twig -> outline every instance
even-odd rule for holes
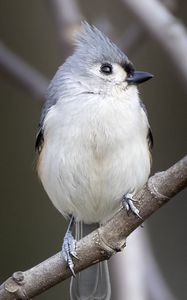
[[[169,289],[166,281],[161,273],[158,265],[153,254],[151,245],[150,244],[146,228],[139,228],[133,232],[128,239],[128,246],[126,250],[116,255],[110,260],[110,264],[112,268],[112,278],[114,278],[114,287],[117,291],[117,295],[116,300],[120,300],[124,299],[133,300],[135,299],[142,300],[150,299],[155,300],[174,300],[175,298],[171,291]]]
[[[135,198],[138,202],[142,219],[138,218],[132,214],[128,216],[125,210],[121,209],[114,217],[103,226],[77,242],[77,250],[78,260],[75,259],[75,271],[76,273],[89,266],[103,260],[110,258],[114,253],[122,250],[125,244],[125,241],[129,234],[133,231],[152,214],[162,206],[168,202],[171,198],[187,186],[187,156],[186,156],[173,166],[167,170],[156,174],[150,178],[146,186],[137,194]],[[16,272],[0,286],[0,300],[30,299],[46,290],[71,276],[71,273],[61,256],[61,251],[45,261],[25,272]]]
[[[144,27],[141,23],[136,21],[129,25],[126,31],[116,42],[120,47],[122,49],[123,49],[126,54],[130,54],[130,58],[131,57],[139,50],[142,45],[146,40],[146,32]],[[102,17],[102,19],[97,21],[96,26],[99,25],[98,27],[106,34],[111,36],[115,42],[116,36],[112,29],[114,29],[112,25],[106,17]],[[177,6],[176,0],[159,0],[165,7],[171,11],[175,11]]]
[[[112,270],[111,275],[113,285],[114,283],[115,299],[118,300],[122,300],[126,299],[129,300],[150,300],[150,296],[148,293],[148,289],[146,277],[146,268],[147,264],[146,251],[144,254],[144,245],[142,241],[142,233],[146,229],[138,228],[129,236],[128,241],[128,245],[124,251],[112,257],[109,262]]]
[[[178,5],[177,0],[157,0],[160,2],[171,11],[174,12],[177,8]]]
[[[162,4],[156,0],[122,0],[125,5],[133,12],[138,19],[144,26],[151,35],[162,47],[166,52],[175,66],[181,76],[178,78],[184,82],[186,91],[187,91],[187,84],[186,86],[187,78],[187,32],[184,24],[170,13],[168,9]]]
[[[149,289],[149,294],[151,295],[151,299],[154,300],[158,300],[156,299],[163,300],[174,300],[175,298],[168,286],[160,270],[158,263],[153,255],[149,240],[145,232],[143,235],[142,233],[142,241],[144,248],[144,257],[146,257],[146,279],[147,285]]]
[[[1,41],[0,43],[0,69],[7,75],[23,88],[39,98],[43,97],[45,93],[48,83],[48,81],[36,70],[30,66],[19,57],[8,49]]]
[[[123,36],[119,39],[118,44],[122,50],[123,48],[124,50],[124,52],[131,55],[129,56],[132,57],[134,53],[135,53],[139,50],[142,45],[147,39],[147,37],[146,32],[144,27],[141,23],[136,21],[129,25],[129,26]],[[159,0],[165,7],[171,11],[172,11],[176,10],[177,4],[175,0]]]
[[[119,45],[121,49],[123,49],[126,54],[130,54],[130,57],[132,57],[134,53],[138,50],[139,50],[140,45],[145,41],[146,37],[145,31],[142,25],[138,23],[132,23],[128,28],[123,36],[119,39],[118,44]]]
[[[56,26],[59,39],[59,43],[64,56],[68,56],[71,53],[73,41],[73,33],[77,30],[80,25],[80,24],[82,17],[81,13],[77,4],[75,0],[48,0],[49,4],[51,8],[54,18],[54,22]]]

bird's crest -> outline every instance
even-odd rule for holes
[[[86,22],[82,22],[81,31],[77,32],[75,36],[76,54],[79,54],[81,56],[86,56],[85,55],[91,59],[97,61],[108,61],[113,62],[120,63],[123,61],[127,62],[128,60],[127,56],[104,34],[94,26],[89,24]]]

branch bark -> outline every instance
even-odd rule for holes
[[[128,216],[125,210],[121,209],[116,215],[103,226],[77,242],[77,255],[79,259],[75,260],[75,271],[76,273],[98,262],[109,258],[115,253],[122,250],[124,248],[126,239],[132,231],[133,231],[151,215],[170,200],[175,195],[187,186],[187,156],[186,156],[166,171],[158,173],[151,177],[142,190],[137,194],[135,198],[138,202],[139,209],[142,219],[138,218],[132,214]],[[60,252],[36,266],[24,272],[16,272],[0,286],[0,300],[30,299],[71,276],[71,272],[67,267],[65,262],[62,258]]]

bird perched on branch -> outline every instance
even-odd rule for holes
[[[151,73],[136,71],[132,63],[124,53],[102,33],[95,27],[83,22],[81,31],[75,37],[76,46],[75,51],[58,70],[48,88],[46,100],[42,110],[36,142],[36,148],[38,155],[37,170],[43,186],[54,205],[66,218],[70,218],[70,223],[63,242],[62,254],[74,276],[74,265],[73,258],[76,254],[76,241],[73,237],[71,230],[75,221],[76,227],[76,240],[80,238],[96,228],[112,216],[119,208],[122,201],[126,209],[139,216],[139,212],[133,201],[133,196],[146,182],[150,173],[151,159],[150,151],[153,140],[145,108],[139,97],[137,85],[151,78]],[[79,273],[71,283],[71,299],[88,300],[109,300],[111,295],[108,269],[105,261]]]

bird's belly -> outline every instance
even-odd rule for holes
[[[53,149],[46,143],[42,151],[39,164],[39,174],[44,187],[50,198],[57,209],[64,215],[73,214],[78,220],[82,220],[86,223],[100,222],[109,218],[114,214],[119,207],[122,196],[127,193],[136,191],[143,186],[149,176],[150,168],[150,163],[148,151],[146,143],[140,142],[134,140],[129,144],[125,142],[119,145],[115,145],[111,148],[108,146],[100,152],[93,147],[93,144],[85,144],[78,139],[77,144],[70,141],[69,144],[65,143],[59,144],[53,145]]]

